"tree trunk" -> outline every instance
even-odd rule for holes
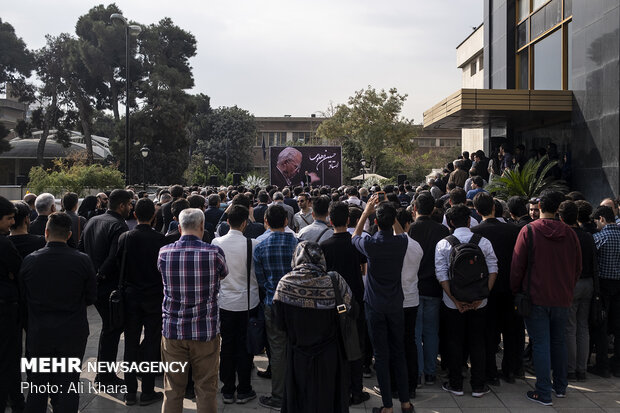
[[[47,111],[45,115],[44,125],[40,140],[39,141],[37,147],[37,163],[42,167],[44,163],[44,152],[46,143],[49,133],[50,128],[52,123],[54,123],[56,110],[57,106],[57,95],[55,92],[52,98],[52,102]]]
[[[74,78],[71,82],[71,88],[77,104],[79,113],[80,121],[82,126],[84,143],[85,143],[87,154],[87,164],[92,164],[94,159],[93,154],[92,141],[90,129],[92,110],[87,100],[83,95],[81,89]]]
[[[117,86],[113,79],[110,83],[111,89],[110,91],[111,95],[111,104],[115,121],[118,122],[120,119],[119,109],[118,102],[118,91]]]

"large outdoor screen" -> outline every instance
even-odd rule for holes
[[[341,147],[331,146],[303,146],[295,147],[291,146],[281,147],[270,147],[270,170],[271,184],[279,187],[307,185],[308,181],[312,185],[328,185],[332,187],[340,187],[342,180],[342,154]]]

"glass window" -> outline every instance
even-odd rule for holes
[[[562,57],[561,30],[557,30],[534,45],[534,89],[541,90],[562,90]]]
[[[476,60],[474,60],[474,61],[470,63],[470,76],[474,76],[475,75],[477,71]]]
[[[292,136],[293,143],[302,142],[306,143],[310,142],[311,138],[311,132],[294,132],[293,131]]]
[[[572,0],[564,0],[564,17],[565,19],[571,16],[572,16]]]
[[[532,2],[533,7],[533,11],[535,11],[548,1],[549,0],[533,0],[533,4]]]
[[[533,14],[531,18],[531,39],[535,39],[546,31],[550,29],[561,21],[561,0],[552,0],[542,9]]]
[[[518,87],[520,89],[528,89],[528,49],[526,49],[517,55],[518,61],[519,72]]]
[[[519,0],[518,3],[518,21],[522,21],[524,19],[528,16],[530,11],[529,8],[530,4],[530,0]]]
[[[483,70],[484,65],[484,61],[483,56],[482,54],[478,59],[478,67],[479,71]]]
[[[517,44],[518,48],[520,48],[527,44],[527,22],[522,22],[517,28]]]

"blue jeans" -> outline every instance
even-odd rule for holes
[[[550,399],[552,386],[551,375],[553,369],[553,388],[558,393],[565,393],[568,385],[567,378],[567,362],[566,329],[568,314],[568,308],[533,305],[530,317],[524,318],[532,346],[532,355],[536,378],[536,390],[543,399]]]
[[[441,303],[441,297],[420,296],[417,316],[415,333],[418,352],[418,365],[419,375],[425,374],[428,375],[436,375],[436,362],[438,353],[439,339],[439,314]]]

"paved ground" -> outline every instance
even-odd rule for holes
[[[473,398],[466,392],[472,390],[465,386],[466,396],[456,397],[443,391],[440,384],[419,388],[414,404],[418,413],[435,412],[443,413],[472,412],[480,413],[489,412],[535,413],[539,412],[573,412],[577,413],[614,412],[620,413],[620,378],[603,379],[596,376],[588,375],[588,382],[570,384],[566,399],[555,399],[553,408],[538,405],[525,398],[525,392],[533,388],[534,378],[530,376],[524,381],[517,380],[516,384],[511,385],[502,382],[501,386],[492,388],[492,392],[479,399]],[[146,407],[133,406],[125,407],[120,394],[102,394],[86,393],[81,396],[80,411],[84,413],[129,412],[155,413],[161,410],[161,403]],[[86,361],[95,361],[100,321],[93,307],[89,307],[89,317],[91,332],[86,351]],[[376,378],[364,379],[365,390],[371,394],[371,399],[363,405],[351,407],[351,413],[371,412],[372,408],[381,405],[380,399],[371,389],[376,383]],[[218,412],[235,413],[258,411],[267,412],[268,410],[259,406],[257,399],[245,405],[223,405],[220,398],[218,404]],[[270,393],[270,381],[258,378],[253,371],[252,385],[259,395]],[[196,412],[196,403],[185,399],[184,412]],[[81,376],[87,390],[89,381],[94,380],[94,373],[86,373]],[[267,363],[266,358],[257,356],[255,363],[260,369],[264,369]],[[163,380],[159,379],[155,385],[161,390]],[[395,412],[401,411],[396,407]]]

